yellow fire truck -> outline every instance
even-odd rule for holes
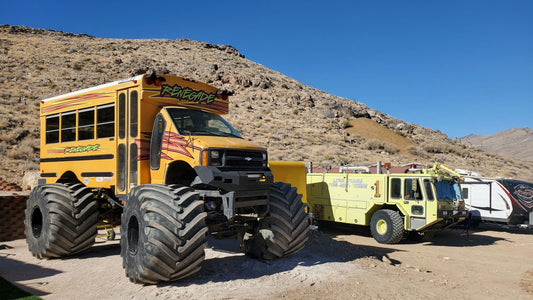
[[[329,221],[360,225],[369,226],[373,237],[380,243],[389,244],[400,242],[405,233],[415,237],[419,237],[436,229],[445,228],[463,220],[467,214],[459,187],[460,175],[449,169],[437,163],[430,169],[422,170],[418,173],[392,174],[323,173],[307,173],[307,201],[316,220]]]
[[[121,254],[126,274],[133,282],[154,283],[179,279],[197,272],[203,259],[207,232],[217,238],[238,238],[245,254],[261,259],[272,259],[292,254],[302,249],[307,239],[309,227],[305,205],[294,187],[282,182],[275,182],[265,149],[246,141],[221,115],[228,113],[230,93],[196,81],[170,75],[147,74],[43,100],[40,107],[41,137],[40,180],[28,199],[25,219],[27,243],[32,254],[39,258],[63,257],[85,251],[93,245],[99,224],[121,224]],[[272,168],[284,168],[284,163],[272,163]]]

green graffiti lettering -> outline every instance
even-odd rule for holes
[[[171,94],[172,94],[173,90],[170,86],[166,85],[163,85],[161,89],[161,95],[168,94],[166,93]]]
[[[201,90],[195,90],[188,87],[182,87],[176,84],[172,87],[167,84],[163,84],[161,88],[160,96],[165,97],[170,97],[175,98],[179,100],[183,100],[192,102],[209,104],[213,103],[216,96],[216,93],[207,93]]]
[[[64,153],[80,153],[85,152],[98,151],[98,150],[100,146],[99,144],[94,144],[96,145],[78,146],[76,146],[68,147],[64,149]]]

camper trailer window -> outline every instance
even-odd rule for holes
[[[463,188],[462,191],[462,195],[463,199],[468,199],[469,197],[469,192],[468,188]]]

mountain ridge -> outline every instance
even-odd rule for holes
[[[489,135],[479,135],[473,134],[460,138],[460,141],[480,150],[492,152],[517,158],[526,160],[533,161],[533,129],[526,127],[520,128],[512,128]]]

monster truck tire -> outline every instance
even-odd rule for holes
[[[302,195],[296,193],[296,189],[288,184],[280,182],[275,182],[270,190],[270,210],[268,215],[259,222],[256,232],[244,234],[241,240],[241,247],[246,255],[263,260],[270,260],[291,255],[301,250],[308,239],[309,229],[309,217],[305,210],[305,204],[301,202]]]
[[[136,187],[131,191],[130,197],[125,204],[124,211],[122,215],[121,236],[121,253],[125,272],[132,282],[154,284],[160,282],[177,280],[191,275],[200,270],[200,265],[206,256],[204,252],[207,242],[206,236],[207,228],[205,222],[206,214],[203,210],[203,203],[193,189],[179,185],[162,185],[149,184]]]
[[[97,232],[98,212],[97,201],[90,189],[79,183],[73,184],[66,184],[56,183],[42,185],[35,187],[30,194],[25,212],[25,235],[29,250],[36,258],[53,258],[62,257],[82,252],[93,246]]]
[[[383,209],[375,212],[372,217],[370,227],[372,235],[377,242],[384,244],[391,244],[398,243],[402,239],[404,231],[404,223],[402,218],[399,213],[399,212],[387,209]]]

